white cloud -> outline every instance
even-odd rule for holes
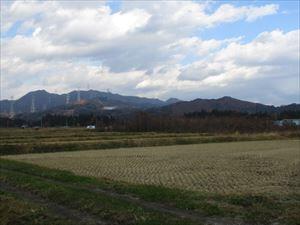
[[[209,4],[192,2],[153,2],[149,3],[143,2],[124,2],[121,11],[113,13],[109,7],[100,2],[93,3],[89,2],[83,8],[81,2],[74,5],[68,2],[52,1],[17,1],[5,7],[3,17],[9,22],[24,21],[21,28],[34,29],[33,36],[17,38],[8,41],[6,50],[8,54],[15,54],[29,60],[52,57],[57,58],[72,57],[88,57],[103,61],[113,70],[124,71],[135,68],[140,69],[149,69],[164,63],[174,63],[172,55],[168,52],[162,52],[161,49],[168,45],[177,41],[182,37],[182,41],[187,41],[194,30],[222,23],[236,21],[235,15],[240,14],[239,19],[246,19],[250,16],[257,18],[257,10],[261,16],[276,12],[276,5],[268,5],[260,7],[236,7],[228,4],[222,5],[214,12],[210,14],[206,11]],[[219,45],[215,40],[208,40],[198,49],[200,55],[208,52],[212,45]],[[32,53],[25,48],[19,46],[27,46],[34,49]],[[260,12],[268,9],[266,14]]]
[[[129,12],[124,13],[120,12],[112,14],[109,8],[104,6],[96,9],[72,10],[61,9],[49,15],[49,17],[55,16],[55,23],[51,25],[51,30],[44,34],[44,38],[49,38],[49,35],[56,35],[52,39],[54,43],[81,44],[87,44],[91,42],[100,42],[106,40],[112,40],[116,38],[121,37],[138,29],[146,25],[150,17],[148,13],[140,9],[134,9]]]
[[[7,58],[5,59],[1,59],[2,84],[5,88],[5,92],[6,96],[11,96],[20,97],[30,90],[41,89],[45,89],[54,92],[61,93],[79,88],[84,89],[89,85],[91,89],[105,90],[108,88],[113,91],[121,89],[122,93],[135,94],[129,90],[134,90],[136,84],[144,79],[145,71],[133,71],[118,73],[111,72],[107,67],[88,65],[86,63],[69,61],[43,61],[45,60],[30,62],[21,60],[20,58]]]
[[[102,1],[75,2],[63,1],[16,1],[9,4],[4,4],[2,12],[1,31],[5,31],[19,20],[21,24],[16,36],[1,40],[1,70],[4,82],[3,86],[5,90],[3,94],[7,97],[16,92],[23,94],[35,87],[61,91],[84,87],[88,82],[93,89],[111,89],[123,94],[135,94],[152,97],[169,97],[177,92],[188,97],[200,97],[199,93],[212,93],[222,93],[242,87],[256,79],[285,79],[287,85],[292,85],[292,81],[296,75],[299,56],[299,30],[284,33],[281,29],[262,33],[248,43],[241,43],[242,37],[235,37],[223,40],[217,38],[205,40],[196,33],[226,23],[231,23],[241,20],[248,22],[253,22],[265,16],[278,13],[278,4],[268,4],[261,6],[236,6],[232,4],[220,4],[215,10],[211,10],[211,2],[174,1],[170,2],[149,2],[125,1],[118,12],[113,11]],[[291,95],[292,89],[277,88],[278,83],[274,81],[268,91],[277,90],[278,94]],[[29,30],[32,34],[23,35]]]
[[[246,44],[241,44],[240,42],[232,41],[227,46],[212,54],[209,59],[196,62],[187,67],[186,72],[191,73],[189,70],[195,71],[195,77],[203,71],[204,74],[211,75],[208,71],[215,70],[215,74],[234,70],[237,68],[250,68],[259,72],[252,72],[257,75],[250,74],[246,75],[241,74],[241,76],[248,78],[255,78],[259,74],[263,76],[268,73],[268,74],[278,75],[272,70],[278,71],[278,73],[284,72],[278,69],[289,67],[289,71],[290,75],[296,75],[298,62],[299,62],[299,30],[296,30],[285,33],[279,30],[273,30],[275,31],[261,33],[252,41]],[[182,75],[184,77],[184,71]],[[201,75],[200,75],[199,79],[201,79]]]
[[[123,4],[123,10],[129,10],[134,7],[145,9],[153,15],[151,23],[149,25],[149,29],[169,30],[185,32],[186,31],[195,28],[199,28],[215,26],[222,23],[233,22],[239,20],[254,21],[265,16],[277,13],[279,6],[276,4],[269,4],[262,6],[242,6],[238,7],[231,4],[222,4],[213,12],[208,12],[212,3],[208,1],[200,3],[189,1],[178,1],[152,2],[151,4],[143,2],[132,2],[128,1]]]
[[[295,64],[299,58],[299,39],[299,30],[295,30],[284,34],[281,30],[274,30],[274,31],[261,33],[258,37],[249,44],[243,45],[236,43],[230,44],[227,48],[220,52],[216,58],[217,61],[233,60],[239,65],[263,64],[276,65],[281,64],[285,65],[289,63]]]
[[[299,54],[300,50],[299,43],[299,30],[295,30],[290,32],[285,33],[279,30],[270,32],[265,32],[261,34],[251,42],[244,44],[234,41],[225,46],[217,51],[212,51],[209,57],[185,66],[178,67],[178,70],[172,76],[177,80],[170,82],[170,77],[165,77],[163,73],[158,76],[149,76],[149,79],[138,85],[139,88],[147,88],[152,86],[158,82],[163,85],[164,89],[173,90],[178,89],[187,90],[194,92],[198,90],[202,91],[206,91],[213,88],[217,94],[217,88],[226,92],[238,87],[244,87],[253,81],[264,82],[265,86],[264,88],[265,94],[272,91],[277,93],[272,94],[280,96],[297,94],[298,88],[296,80],[299,75]],[[284,87],[275,80],[283,80],[288,86]],[[255,89],[252,89],[252,94],[255,95]],[[247,89],[247,93],[251,93],[251,89]],[[239,90],[243,92],[242,88]]]
[[[207,19],[207,23],[212,26],[221,22],[233,22],[242,19],[244,19],[249,22],[252,22],[264,16],[271,15],[277,13],[279,6],[275,4],[270,4],[263,6],[258,7],[250,6],[235,7],[235,6],[228,4],[223,4],[209,17]]]

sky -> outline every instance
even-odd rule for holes
[[[299,64],[300,58],[299,1],[135,1],[29,1],[1,1],[1,99],[18,98],[30,91],[44,89],[50,92],[64,93],[77,89],[83,90],[92,89],[122,94],[158,98],[165,100],[171,97],[187,100],[198,98],[218,98],[224,96],[231,96],[240,99],[274,105],[281,105],[300,102],[300,91]]]

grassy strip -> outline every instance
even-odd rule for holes
[[[49,214],[46,209],[30,202],[24,201],[13,195],[9,193],[0,190],[0,219],[1,217],[0,225],[18,224],[43,225],[62,225],[60,224],[69,225],[73,224],[69,220],[63,219],[53,215]]]
[[[180,137],[146,138],[126,139],[108,140],[96,141],[76,142],[76,141],[53,143],[41,143],[41,142],[29,144],[0,144],[0,155],[26,154],[29,153],[57,152],[64,151],[74,151],[96,149],[108,149],[126,147],[135,147],[158,146],[176,145],[187,144],[210,143],[222,142],[245,141],[265,140],[286,139],[294,136],[287,136],[281,135],[274,133],[276,134],[267,134],[245,135],[231,135],[209,136],[184,137]],[[299,135],[297,132],[296,137]]]
[[[149,139],[161,138],[192,137],[194,137],[199,136],[197,137],[208,136],[204,134],[160,134],[150,135],[144,134],[140,134],[138,135],[124,135],[120,136],[116,135],[116,136],[112,135],[108,136],[109,135],[99,136],[95,136],[73,137],[52,137],[44,138],[40,139],[35,137],[30,137],[26,139],[20,139],[16,138],[14,139],[0,140],[1,145],[2,144],[20,144],[37,143],[41,143],[45,144],[51,142],[59,143],[76,142],[98,141],[103,140],[113,140],[128,139],[132,139],[141,138],[146,139],[151,138]]]
[[[192,222],[187,220],[164,214],[143,209],[137,205],[101,194],[88,191],[83,189],[68,187],[56,184],[50,182],[36,177],[24,174],[16,173],[12,171],[3,171],[2,169],[0,177],[1,180],[23,189],[25,189],[31,192],[35,193],[52,202],[92,214],[104,220],[110,221],[114,224],[120,224],[124,225],[129,224],[153,225],[157,224],[174,225],[179,225],[198,224],[200,223]]]
[[[36,130],[4,129],[0,129],[0,142],[11,141],[17,141],[37,139],[59,139],[57,140],[69,139],[70,140],[78,138],[100,138],[98,139],[107,138],[126,138],[127,136],[138,137],[171,137],[194,136],[243,136],[248,134],[240,134],[236,133],[232,134],[204,133],[171,133],[147,132],[102,132],[92,131],[80,129],[61,129],[54,132],[51,129],[45,128],[40,130]],[[284,132],[279,132],[263,133],[251,134],[252,136],[259,135],[272,135],[279,136],[300,137],[300,131],[286,131]]]
[[[243,195],[214,195],[168,188],[159,186],[147,185],[137,185],[114,181],[106,179],[99,179],[74,175],[70,172],[46,168],[21,162],[17,162],[9,160],[1,160],[1,167],[9,170],[22,172],[66,183],[75,185],[79,187],[95,187],[114,191],[118,193],[136,196],[147,201],[162,203],[171,205],[178,208],[200,212],[204,215],[209,216],[239,217],[252,224],[269,224],[275,221],[281,224],[290,224],[296,225],[300,219],[300,196],[295,194],[290,196],[267,196],[247,194]]]
[[[136,136],[146,135],[147,136],[155,136],[159,135],[159,136],[182,135],[182,134],[187,135],[199,135],[199,133],[183,133],[151,132],[100,132],[91,130],[81,129],[76,129],[72,128],[66,129],[63,128],[54,130],[49,128],[43,128],[39,130],[29,129],[25,129],[25,130],[9,128],[1,129],[0,127],[0,140],[14,139],[17,138],[21,139],[32,138],[32,137],[41,139],[54,137],[58,138],[63,137],[85,137],[89,136],[96,137],[100,137],[115,136],[120,137],[129,135]]]
[[[8,129],[0,131],[1,135],[0,140],[7,139],[12,139],[17,138],[24,139],[34,137],[44,139],[42,138],[63,137],[82,137],[91,136],[95,137],[112,136],[137,135],[135,136],[137,136],[145,134],[150,135],[155,135],[159,133],[151,132],[146,133],[144,132],[134,132],[136,133],[128,132],[100,132],[88,130],[79,130],[79,131],[71,129],[62,129],[56,132],[53,132],[47,128],[42,128],[44,129],[36,130],[24,130]]]
[[[53,143],[58,144],[70,144],[68,143],[80,144],[89,143],[89,144],[105,142],[106,141],[118,141],[123,142],[129,140],[138,141],[136,140],[141,140],[141,139],[146,141],[148,139],[161,141],[162,140],[164,141],[169,139],[173,140],[174,139],[184,140],[203,139],[207,137],[198,136],[192,137],[194,136],[185,136],[180,136],[153,136],[154,137],[148,136],[142,136],[138,137],[134,136],[114,137],[94,138],[88,138],[90,137],[84,138],[75,138],[64,140],[65,139],[54,141],[56,140],[43,140],[43,141],[35,139],[33,141],[36,144],[45,144],[45,145]],[[33,142],[31,140],[31,142],[20,142],[16,144],[20,145],[27,145]],[[16,143],[11,142],[11,143],[15,144]]]

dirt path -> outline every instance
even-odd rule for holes
[[[101,225],[108,225],[109,223],[103,221],[96,217],[96,216],[85,213],[82,212],[77,210],[68,208],[64,206],[48,201],[47,200],[42,198],[27,191],[25,191],[10,185],[1,181],[0,182],[0,190],[15,194],[16,195],[20,198],[27,201],[34,203],[38,205],[46,208],[50,210],[49,211],[58,216],[74,222],[74,224],[78,224]]]
[[[18,171],[14,171],[14,172],[22,174],[28,175],[42,179],[49,182],[67,187],[84,190],[96,193],[100,193],[105,195],[132,203],[140,206],[146,209],[156,211],[163,213],[168,213],[180,218],[187,219],[203,223],[209,225],[247,225],[242,220],[238,219],[230,218],[212,217],[208,217],[204,215],[199,212],[195,212],[177,208],[169,205],[155,202],[150,202],[128,194],[121,194],[114,191],[105,189],[89,187],[85,187],[80,185],[76,185],[55,180],[36,175],[31,174]],[[7,170],[2,168],[1,168],[3,170]]]

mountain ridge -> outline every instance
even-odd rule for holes
[[[288,105],[281,106],[267,105],[238,99],[228,96],[224,96],[220,98],[206,99],[199,98],[189,101],[183,101],[176,98],[170,98],[165,101],[155,98],[150,98],[134,96],[127,96],[108,92],[104,92],[93,90],[88,90],[72,91],[68,93],[60,94],[50,93],[45,90],[37,90],[28,93],[18,99],[13,101],[9,100],[4,100],[0,101],[1,105],[0,113],[3,115],[9,115],[11,110],[12,102],[15,115],[16,114],[29,113],[33,110],[36,112],[49,112],[54,113],[62,112],[65,110],[76,110],[78,114],[83,113],[91,113],[114,110],[131,112],[139,110],[157,114],[167,114],[176,116],[180,116],[189,113],[203,111],[210,111],[214,110],[225,111],[234,111],[250,113],[264,112],[269,113],[279,112],[287,110],[293,111],[300,110],[300,104],[293,103]]]
[[[151,112],[176,116],[181,116],[187,113],[191,113],[196,112],[205,111],[209,112],[213,110],[226,111],[233,111],[249,113],[277,113],[288,110],[293,111],[300,110],[300,104],[292,103],[292,104],[280,106],[268,105],[246,101],[230,97],[231,96],[225,96],[220,98],[214,99],[204,99],[198,98],[191,101],[182,101],[174,103],[169,105],[163,106],[158,110],[151,109]]]
[[[0,102],[1,106],[0,113],[6,113],[8,114],[11,110],[11,106],[13,102],[13,109],[16,114],[23,113],[31,113],[33,104],[36,112],[49,110],[49,109],[68,104],[67,103],[67,96],[69,96],[69,100],[70,104],[78,103],[78,98],[82,100],[86,100],[99,99],[103,102],[105,106],[110,106],[129,107],[140,109],[144,109],[153,107],[162,106],[168,104],[167,102],[158,99],[133,96],[125,96],[108,92],[104,92],[93,90],[88,90],[72,91],[68,93],[58,94],[50,93],[44,90],[36,90],[28,93],[16,100],[1,100]]]

